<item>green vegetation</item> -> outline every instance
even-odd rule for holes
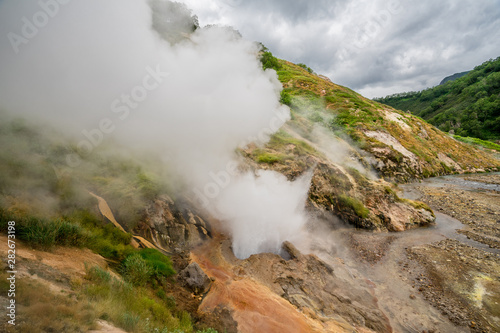
[[[257,150],[254,150],[252,156],[253,154],[254,160],[255,160],[259,163],[267,164],[282,163],[287,159],[293,158],[291,157],[283,154],[266,151],[265,149],[256,149]]]
[[[446,134],[431,126],[418,117],[392,109],[376,101],[369,100],[347,88],[336,85],[298,65],[282,60],[278,60],[280,64],[277,74],[283,86],[281,94],[281,103],[288,105],[291,111],[291,120],[287,125],[294,131],[293,136],[287,134],[288,129],[281,131],[273,136],[266,147],[253,150],[250,155],[254,161],[271,165],[283,165],[296,166],[298,170],[306,170],[311,160],[306,158],[309,154],[320,158],[322,153],[318,153],[305,140],[313,142],[317,139],[315,131],[320,126],[355,147],[376,155],[386,166],[394,165],[381,170],[383,176],[389,178],[396,177],[398,181],[406,182],[412,179],[456,172],[438,159],[439,152],[447,155],[463,168],[482,168],[486,169],[500,166],[492,157],[466,145],[458,144]],[[417,157],[421,166],[421,171],[413,167],[409,167],[408,158],[388,144],[367,135],[366,131],[376,131],[389,135]],[[297,134],[304,139],[298,138]]]
[[[358,216],[362,218],[368,218],[370,213],[370,212],[364,205],[361,201],[355,198],[350,197],[344,194],[342,194],[338,196],[338,198],[339,202],[342,206],[351,208],[355,213]]]
[[[309,67],[305,64],[301,63],[299,63],[296,65],[308,71],[308,73],[312,74],[313,73],[315,72]]]
[[[35,289],[45,290],[45,294],[36,296],[36,300],[42,299],[48,304],[32,306],[33,300],[20,296],[19,303],[27,308],[22,308],[23,313],[32,315],[29,322],[41,321],[47,327],[54,327],[54,331],[77,332],[78,327],[91,327],[96,318],[108,320],[128,331],[144,333],[155,332],[193,332],[193,325],[190,315],[186,312],[176,310],[176,300],[164,292],[170,282],[166,279],[175,274],[170,258],[154,249],[146,249],[136,250],[129,245],[131,237],[110,224],[105,226],[87,210],[77,211],[60,219],[50,219],[31,216],[15,215],[0,207],[0,232],[7,232],[8,222],[14,219],[17,237],[31,246],[43,250],[50,250],[55,246],[85,246],[109,258],[117,260],[115,266],[122,274],[124,282],[114,277],[108,272],[97,266],[88,268],[85,282],[74,282],[73,289],[78,295],[78,302],[74,300],[61,300],[59,296],[54,296],[45,288],[21,284],[21,292],[26,291],[31,297],[36,293]],[[75,311],[67,311],[62,314],[49,310],[48,307],[58,309],[74,307]],[[51,323],[40,317],[47,316],[54,319],[59,323]],[[38,313],[40,307],[47,307],[42,313]],[[85,311],[80,308],[87,303]]]
[[[6,332],[27,333],[61,332],[70,333],[76,333],[85,332],[97,328],[95,322],[98,318],[95,310],[86,302],[81,302],[68,295],[60,294],[53,294],[47,286],[34,280],[24,279],[16,279],[16,305],[18,317],[15,326],[9,327],[11,325],[6,326]],[[7,295],[9,288],[9,284],[7,278],[7,274],[2,270],[0,273],[0,294]]]
[[[462,137],[457,135],[453,135],[453,136],[456,140],[470,144],[476,145],[489,149],[500,151],[500,145],[494,143],[490,141],[487,141],[476,138],[468,137]]]
[[[51,250],[55,245],[68,246],[75,246],[79,247],[83,246],[87,243],[89,234],[85,233],[82,227],[78,224],[59,219],[53,220],[31,216],[23,217],[15,216],[0,208],[0,232],[7,232],[8,224],[9,221],[15,221],[16,235],[18,239],[25,241],[35,248],[46,250]]]
[[[468,74],[471,71],[466,71],[464,72],[456,73],[445,78],[440,82],[440,85],[442,85],[449,81],[453,81]]]
[[[277,71],[281,69],[281,65],[278,59],[275,57],[273,55],[266,47],[262,45],[262,51],[260,59],[261,62],[264,70],[269,69],[273,69]]]
[[[297,155],[301,156],[309,154],[313,155],[317,155],[317,152],[308,144],[302,140],[294,138],[289,134],[282,130],[280,130],[272,136],[268,144],[269,148],[281,151],[285,150],[285,147],[289,145],[294,145],[294,151]]]
[[[99,267],[95,266],[87,269],[87,274],[83,282],[75,286],[75,290],[90,303],[91,307],[95,309],[97,318],[108,320],[114,323],[118,326],[130,332],[150,333],[151,332],[193,332],[193,325],[189,314],[184,311],[179,311],[158,297],[151,288],[121,281],[114,277]]]
[[[428,211],[433,215],[431,216],[435,216],[433,210],[426,204],[420,201],[412,200],[401,198],[399,197],[395,191],[391,188],[387,186],[384,189],[386,194],[387,194],[393,197],[396,202],[402,202],[410,205],[416,209],[419,210],[419,209],[423,209]]]
[[[7,232],[8,221],[17,221],[15,226],[18,239],[26,241],[31,247],[47,251],[50,250],[55,246],[64,246],[87,247],[106,258],[113,260],[121,261],[127,256],[135,250],[130,244],[131,235],[122,232],[111,224],[103,225],[102,221],[88,211],[77,211],[70,215],[60,218],[52,219],[31,215],[15,214],[0,207],[0,232]]]
[[[173,295],[168,292],[177,287],[171,277],[175,273],[170,258],[153,249],[135,249],[130,243],[133,235],[122,231],[99,215],[95,209],[97,202],[89,191],[105,197],[117,219],[130,231],[135,227],[145,207],[158,196],[168,191],[168,187],[156,176],[165,172],[155,160],[144,160],[140,162],[132,157],[121,155],[112,143],[104,142],[90,154],[80,155],[81,163],[72,167],[67,164],[67,156],[76,152],[61,134],[31,125],[22,120],[4,120],[4,115],[0,114],[0,139],[3,144],[0,154],[0,232],[7,232],[9,221],[15,221],[16,238],[34,248],[43,251],[52,251],[56,246],[85,247],[103,256],[116,274],[112,274],[98,267],[89,268],[85,281],[71,281],[71,297],[53,295],[48,289],[35,283],[19,281],[19,292],[16,296],[23,322],[16,326],[18,332],[81,332],[96,328],[95,319],[104,319],[130,332],[146,333],[167,332],[195,332],[190,314],[178,309]]]
[[[136,286],[144,286],[150,279],[153,273],[152,267],[138,254],[134,253],[126,258],[123,263],[122,273],[126,281],[127,281]]]
[[[401,110],[408,110],[421,117],[445,132],[451,131],[460,136],[467,136],[479,138],[485,140],[500,140],[500,58],[490,60],[477,67],[466,75],[455,80],[447,82],[441,85],[418,92],[399,93],[376,100]]]
[[[280,103],[284,104],[285,105],[291,106],[292,100],[291,96],[284,90],[281,91]]]

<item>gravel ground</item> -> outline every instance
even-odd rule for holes
[[[407,258],[402,264],[413,284],[416,293],[420,293],[429,302],[456,325],[463,328],[468,327],[471,332],[500,332],[500,256],[497,251],[486,251],[450,238],[428,245],[415,246],[407,248]],[[458,232],[473,240],[487,245],[493,249],[500,249],[500,193],[483,184],[500,184],[500,175],[473,175],[434,180],[416,185],[416,189],[422,194],[419,200],[425,202],[435,210],[455,218],[464,224],[464,228]]]

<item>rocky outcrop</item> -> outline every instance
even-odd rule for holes
[[[378,307],[377,302],[371,293],[360,288],[350,288],[335,276],[334,270],[314,255],[303,255],[290,243],[286,242],[283,247],[295,259],[286,261],[275,259],[273,263],[272,281],[279,294],[303,312],[308,314],[314,318],[325,321],[341,318],[354,327],[365,327],[377,332],[390,332],[390,324],[383,312]],[[251,266],[260,267],[262,259],[255,257],[249,259],[245,264]]]
[[[390,322],[378,305],[376,297],[372,294],[370,285],[363,281],[354,286],[337,276],[331,267],[314,255],[304,255],[290,243],[285,242],[282,249],[288,253],[289,261],[280,256],[270,253],[254,255],[244,260],[239,260],[232,255],[229,240],[217,239],[194,251],[193,260],[199,263],[214,280],[213,286],[203,300],[200,311],[209,311],[223,305],[234,311],[234,317],[238,324],[238,331],[243,332],[268,331],[327,332],[391,332]],[[270,326],[277,330],[269,330]]]
[[[179,278],[192,290],[197,294],[201,294],[205,293],[209,289],[211,281],[209,277],[205,273],[197,263],[191,263],[183,270],[179,274]]]
[[[194,211],[192,207],[182,201],[174,202],[170,197],[163,195],[147,207],[144,211],[143,219],[139,224],[136,231],[141,236],[151,241],[158,246],[168,251],[173,251],[177,252],[191,248],[199,244],[210,236],[210,226]]]

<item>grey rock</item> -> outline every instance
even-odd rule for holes
[[[179,273],[180,279],[185,282],[188,287],[192,289],[196,293],[203,293],[207,292],[211,284],[211,279],[207,275],[201,268],[197,263],[192,263]]]

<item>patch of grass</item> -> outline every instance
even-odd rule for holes
[[[171,276],[176,274],[171,262],[170,258],[164,255],[155,249],[140,249],[139,254],[152,269],[153,271],[153,275],[158,279]]]
[[[270,152],[263,149],[256,149],[253,153],[254,158],[258,163],[269,164],[281,163],[285,161],[289,156],[283,154]]]
[[[387,186],[385,186],[384,189],[385,193],[390,195],[394,196],[394,198],[400,199],[399,198],[396,193],[391,187]]]
[[[85,228],[89,236],[85,246],[104,257],[112,260],[121,261],[136,250],[129,244],[133,235],[123,232],[111,224],[103,225],[103,221],[93,214],[88,210],[76,210],[72,214],[65,216],[65,218],[81,225]]]
[[[184,332],[188,333],[193,332],[193,325],[191,317],[188,313],[181,311],[176,311],[175,302],[173,306],[159,298],[153,290],[145,286],[135,286],[127,282],[123,282],[111,276],[101,268],[97,267],[87,268],[86,282],[77,290],[83,298],[90,302],[91,306],[96,309],[96,315],[100,318],[105,319],[130,332],[144,333],[163,332]],[[140,255],[136,254],[131,260],[141,260],[145,261]],[[137,265],[133,264],[134,269],[137,269]]]
[[[16,305],[17,311],[16,322],[16,326],[9,326],[3,327],[4,323],[0,324],[0,331],[4,332],[29,333],[61,332],[74,333],[85,332],[95,328],[95,321],[97,317],[96,311],[85,302],[80,302],[66,295],[56,295],[51,292],[50,289],[36,281],[21,279],[16,279]],[[5,273],[0,273],[0,280],[4,281],[7,277]],[[5,331],[1,330],[5,327]]]
[[[88,235],[80,225],[75,223],[60,219],[49,219],[32,216],[21,217],[7,212],[0,207],[0,230],[5,232],[7,229],[7,222],[12,220],[16,222],[16,235],[18,239],[25,241],[32,247],[44,250],[49,250],[58,245],[63,246],[71,246],[82,247],[88,242]]]
[[[137,252],[130,255],[122,262],[122,268],[121,266],[122,273],[125,279],[132,284],[138,286],[143,286],[149,283],[152,285],[163,284],[165,278],[172,276],[176,273],[172,265],[170,258],[164,255],[155,249],[142,249]]]
[[[287,145],[294,145],[295,147],[294,151],[300,156],[307,155],[316,155],[318,154],[315,149],[305,142],[301,140],[297,139],[293,137],[289,134],[281,130],[272,136],[268,144],[269,147],[278,151],[283,151]]]
[[[466,143],[480,146],[489,149],[500,151],[500,145],[497,144],[490,141],[482,140],[477,138],[469,137],[464,137],[457,135],[452,135],[452,137],[459,141]]]
[[[18,239],[25,241],[32,247],[46,251],[50,250],[55,246],[63,246],[86,247],[108,259],[121,261],[136,250],[130,245],[131,235],[123,232],[110,224],[106,225],[102,225],[102,221],[87,210],[77,210],[73,214],[65,216],[61,219],[51,219],[35,216],[14,214],[0,207],[0,231],[6,232],[7,228],[7,221],[16,221],[16,232]]]
[[[358,169],[351,167],[347,167],[346,169],[350,175],[354,178],[357,184],[361,186],[369,186],[369,181],[367,177],[361,173]]]
[[[435,216],[433,210],[426,204],[422,202],[418,201],[401,198],[398,197],[398,201],[406,203],[418,210],[423,209],[429,212],[434,216]]]
[[[413,200],[402,198],[399,197],[395,191],[391,188],[387,186],[384,189],[386,193],[393,196],[396,202],[401,202],[410,205],[416,209],[418,210],[423,209],[428,211],[434,216],[435,216],[433,210],[426,204],[420,201]]]
[[[338,196],[338,200],[339,202],[342,206],[351,208],[356,214],[358,216],[362,218],[368,218],[370,212],[364,205],[361,201],[355,198],[342,194]]]

